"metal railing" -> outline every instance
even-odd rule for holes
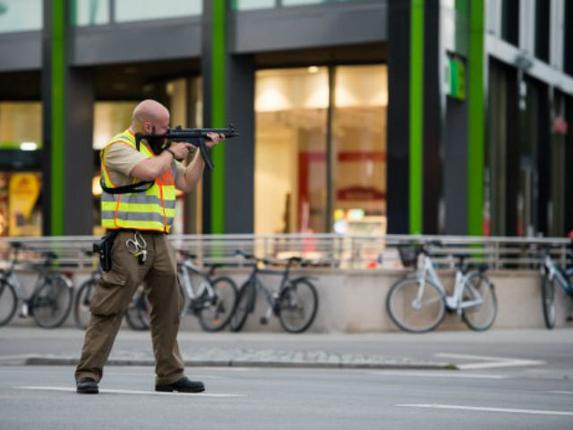
[[[566,265],[567,249],[572,241],[562,238],[469,237],[459,236],[419,236],[397,235],[375,236],[344,236],[333,234],[259,234],[223,235],[171,235],[170,239],[176,249],[182,249],[196,254],[201,263],[223,263],[240,266],[246,262],[234,254],[237,249],[263,258],[280,260],[293,256],[299,256],[312,261],[314,266],[336,269],[402,269],[397,246],[405,244],[417,244],[439,240],[443,246],[431,246],[431,252],[439,266],[445,268],[453,267],[456,254],[466,254],[468,264],[486,264],[493,269],[524,270],[538,268],[544,250],[549,248],[552,255],[560,264]],[[93,268],[97,260],[84,254],[84,250],[91,250],[93,242],[98,238],[91,236],[68,237],[7,238],[0,241],[0,266],[6,266],[11,258],[11,242],[20,242],[25,246],[19,257],[22,262],[34,264],[43,261],[42,252],[51,251],[57,255],[57,266],[63,270],[84,270]]]

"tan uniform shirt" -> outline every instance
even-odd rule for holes
[[[116,187],[120,186],[127,185],[133,182],[133,177],[130,176],[131,172],[136,165],[147,158],[142,152],[139,152],[127,144],[121,142],[111,143],[105,151],[105,163],[112,182]],[[176,170],[175,181],[177,177],[184,174],[185,167],[179,162],[174,160]]]

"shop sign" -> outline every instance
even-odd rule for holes
[[[447,78],[448,82],[447,91],[447,95],[460,100],[466,100],[466,66],[462,59],[452,57],[448,57],[448,69]]]
[[[40,182],[36,174],[30,173],[18,173],[11,175],[9,185],[9,213],[10,227],[9,231],[11,236],[30,235],[37,234],[37,229],[33,224],[31,218],[32,213],[40,192]]]

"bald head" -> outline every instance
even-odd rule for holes
[[[154,100],[148,99],[139,103],[134,109],[132,117],[132,128],[137,131],[148,132],[148,128],[153,127],[160,130],[165,129],[169,126],[170,115],[168,109],[160,103]]]

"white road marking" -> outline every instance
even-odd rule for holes
[[[479,407],[456,405],[434,404],[399,404],[394,406],[405,407],[439,409],[460,410],[484,412],[493,412],[504,413],[523,414],[544,415],[561,416],[573,416],[573,412],[565,411],[542,410],[524,409],[499,408],[489,407]]]
[[[447,372],[439,372],[431,370],[425,372],[399,371],[379,371],[374,373],[381,375],[396,376],[406,376],[423,377],[450,378],[458,378],[481,379],[504,379],[508,377],[501,375],[482,374],[464,373],[460,373],[455,371]]]
[[[41,354],[37,354],[32,353],[28,354],[23,354],[5,355],[1,355],[0,358],[0,362],[4,363],[5,362],[16,362],[16,364],[20,364],[20,362],[26,362],[28,359],[36,357],[40,355]]]
[[[108,389],[100,389],[99,393],[126,394],[148,395],[159,396],[170,396],[205,397],[226,398],[235,397],[243,397],[246,395],[238,394],[208,393],[177,393],[161,392],[138,390]],[[67,387],[45,386],[17,386],[16,389],[43,391],[49,391],[76,392],[76,388]]]
[[[251,372],[259,370],[258,368],[246,367],[222,367],[206,366],[204,367],[197,367],[197,369],[201,369],[214,370],[219,371],[219,370],[235,372]]]
[[[510,358],[473,355],[464,354],[442,353],[438,353],[434,355],[443,358],[463,359],[472,360],[481,360],[486,362],[459,364],[455,365],[461,370],[467,370],[484,369],[508,367],[533,366],[546,364],[546,361],[536,360],[530,360]]]

